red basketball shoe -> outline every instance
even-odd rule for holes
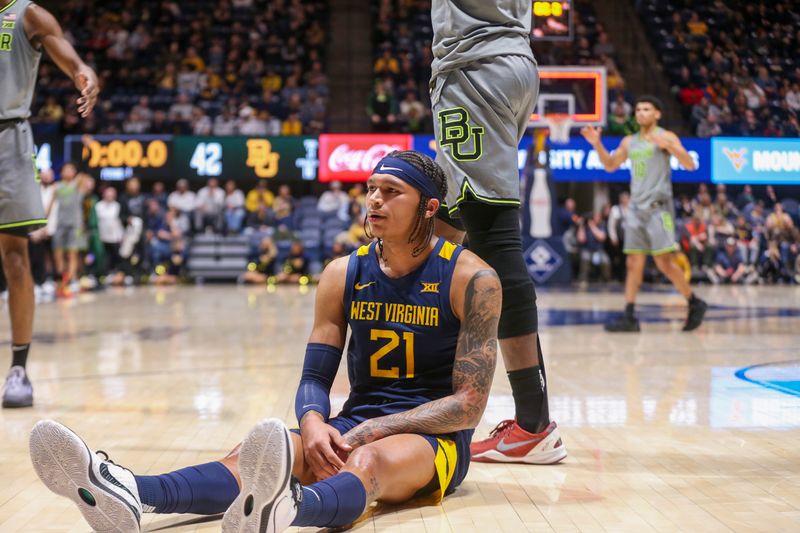
[[[487,439],[471,443],[470,447],[472,460],[479,462],[494,462],[540,464],[554,464],[564,459],[567,455],[567,451],[560,437],[556,422],[551,422],[543,432],[534,434],[527,432],[518,425],[515,420],[506,420],[499,423],[492,431]]]

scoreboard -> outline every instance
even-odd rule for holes
[[[65,156],[78,164],[80,169],[102,180],[109,181],[123,180],[134,175],[144,180],[174,180],[182,178],[200,180],[211,178],[246,180],[251,179],[305,180],[312,181],[318,177],[318,137],[251,137],[237,136],[215,137],[153,135],[72,135],[65,138]]]
[[[532,39],[535,41],[571,41],[573,38],[573,13],[571,0],[564,0],[560,1],[533,1]]]

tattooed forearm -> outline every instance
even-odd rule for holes
[[[349,431],[344,437],[347,443],[355,448],[392,435],[407,433],[427,433],[434,434],[447,433],[470,428],[476,426],[483,408],[477,414],[478,419],[471,423],[476,412],[469,396],[455,394],[450,396],[426,403],[408,411],[371,419],[366,421]]]
[[[392,435],[402,433],[446,433],[475,427],[479,422],[486,404],[494,374],[497,352],[497,328],[501,307],[501,285],[494,270],[480,270],[472,277],[465,290],[464,310],[453,367],[453,380],[454,394],[419,406],[411,410],[365,421],[345,435],[345,439],[353,446],[359,446]]]

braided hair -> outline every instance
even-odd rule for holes
[[[444,199],[447,192],[447,180],[441,167],[426,155],[416,151],[393,151],[387,155],[400,159],[412,165],[429,177],[440,192],[440,197]],[[420,255],[425,249],[433,236],[434,228],[434,218],[425,219],[425,214],[430,198],[421,194],[417,212],[417,219],[409,237],[408,243],[417,243],[411,252],[414,257]],[[366,217],[364,223],[364,229],[368,238],[373,239]],[[381,257],[383,256],[383,246],[382,239],[378,239],[378,244]]]

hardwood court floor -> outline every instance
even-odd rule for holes
[[[598,324],[622,306],[620,292],[540,291],[542,338],[548,365],[551,410],[571,455],[558,466],[473,465],[463,485],[439,507],[382,508],[356,526],[356,531],[449,532],[593,531],[634,532],[800,531],[800,289],[792,287],[698,288],[715,305],[706,324],[692,335],[679,332],[684,311],[680,297],[660,290],[642,296],[643,334],[607,335]],[[30,365],[37,400],[34,409],[0,411],[0,532],[88,532],[74,504],[51,494],[37,479],[28,458],[27,441],[31,426],[41,418],[56,418],[80,433],[91,448],[107,450],[114,461],[140,473],[159,473],[223,456],[263,416],[279,416],[293,422],[293,399],[312,318],[313,290],[303,295],[295,286],[277,289],[211,286],[183,288],[117,290],[39,307]],[[476,434],[479,438],[514,410],[509,387],[500,363],[488,409]],[[219,531],[220,522],[190,517],[145,515],[143,531]],[[348,388],[342,371],[333,389],[335,407],[343,402]],[[3,308],[1,340],[8,341],[6,312]]]

